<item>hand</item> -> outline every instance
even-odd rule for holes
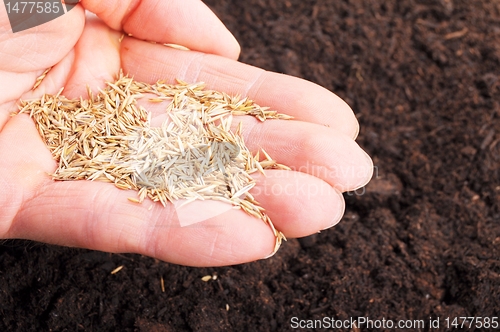
[[[225,27],[201,1],[146,0],[141,2],[112,0],[82,0],[80,4],[68,13],[41,26],[14,34],[10,30],[4,6],[0,6],[0,194],[0,238],[23,238],[55,244],[115,252],[133,252],[180,264],[196,266],[211,266],[241,263],[263,258],[273,252],[274,235],[265,223],[238,210],[233,209],[192,226],[180,227],[172,204],[163,207],[160,203],[145,202],[138,204],[128,201],[126,197],[135,197],[135,192],[120,190],[108,183],[85,181],[55,182],[49,176],[56,168],[56,163],[40,138],[32,120],[25,114],[10,117],[20,99],[40,98],[43,93],[55,94],[64,85],[64,93],[68,98],[87,97],[86,85],[95,90],[115,78],[120,69],[137,80],[152,83],[160,79],[172,82],[177,78],[190,82],[206,81],[207,88],[247,96],[259,104],[293,116],[295,120],[271,120],[261,123],[250,117],[239,117],[247,144],[255,153],[261,146],[279,162],[292,167],[295,171],[268,170],[267,177],[255,175],[258,184],[251,192],[267,211],[275,226],[288,237],[302,237],[330,227],[340,220],[344,210],[343,191],[353,190],[366,184],[372,176],[372,162],[354,141],[358,131],[358,123],[350,108],[336,96],[325,89],[304,80],[263,70],[237,62],[239,45]],[[198,201],[189,206],[193,213],[203,214],[207,203]],[[38,88],[31,91],[36,79],[48,67],[53,67]],[[163,46],[164,42],[187,46],[192,51],[185,51]],[[86,16],[84,8],[96,14]],[[127,34],[119,43],[123,31]]]

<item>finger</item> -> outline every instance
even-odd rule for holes
[[[262,122],[250,116],[242,116],[233,118],[233,126],[235,127],[242,123],[243,134],[247,147],[255,154],[262,148],[277,162],[291,167],[295,171],[310,174],[328,183],[340,192],[354,190],[364,186],[372,178],[373,166],[371,158],[360,148],[356,142],[346,135],[326,127],[302,121],[288,120],[269,120]]]
[[[187,52],[147,43],[130,38],[125,38],[121,44],[122,49],[121,53],[122,65],[125,71],[137,80],[152,83],[161,80],[173,82],[176,78],[191,82],[201,81],[207,83],[207,88],[226,92],[231,95],[238,95],[247,96],[262,106],[267,106],[294,117],[299,120],[325,125],[349,136],[355,138],[358,132],[358,123],[350,107],[341,99],[329,91],[315,84],[302,79],[270,72],[226,58],[194,52]]]
[[[161,43],[170,43],[182,45],[193,50],[221,55],[234,59],[238,58],[240,50],[238,43],[229,31],[210,9],[202,2],[198,0],[185,0],[181,1],[171,0],[122,1],[118,0],[82,0],[81,2],[85,8],[95,13],[109,26],[113,29],[131,34],[136,38]]]
[[[287,238],[303,237],[331,227],[339,222],[344,212],[345,204],[342,194],[323,181],[313,176],[299,172],[280,170],[265,170],[265,176],[259,173],[251,176],[256,179],[257,185],[250,192],[266,211],[277,229],[284,233]]]
[[[126,197],[134,197],[137,192],[120,190],[109,184],[89,181],[48,182],[41,193],[29,201],[18,213],[7,237],[18,238],[26,238],[54,244],[87,248],[111,252],[134,252],[179,264],[197,266],[216,266],[241,263],[263,258],[273,251],[275,240],[271,229],[261,220],[250,216],[240,210],[227,209],[225,203],[221,203],[222,213],[190,226],[182,227],[171,203],[164,207],[160,204],[147,201],[139,204],[128,201]],[[190,214],[204,214],[207,202],[197,201],[184,206]]]

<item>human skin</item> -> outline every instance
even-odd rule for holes
[[[259,104],[293,116],[294,120],[272,120],[261,122],[243,115],[233,122],[242,122],[245,142],[255,154],[261,146],[278,161],[291,167],[292,171],[268,170],[266,176],[256,175],[257,184],[252,193],[265,209],[276,227],[288,237],[303,237],[333,226],[341,219],[344,209],[344,201],[341,193],[361,187],[372,177],[372,159],[354,142],[358,132],[358,123],[350,107],[334,94],[315,84],[298,78],[266,71],[237,61],[240,51],[237,41],[212,12],[199,0],[126,0],[82,0],[80,4],[63,16],[40,26],[12,34],[4,7],[0,9],[0,239],[21,238],[61,245],[79,247],[111,252],[139,253],[173,263],[194,266],[217,266],[248,262],[266,257],[273,252],[275,238],[268,225],[240,210],[230,209],[191,226],[180,227],[174,206],[148,202],[137,204],[128,200],[135,192],[120,190],[108,183],[85,181],[53,181],[50,176],[57,166],[38,134],[33,121],[25,114],[12,116],[20,99],[40,98],[44,93],[55,94],[63,87],[67,98],[87,97],[87,85],[95,91],[114,79],[121,68],[136,80],[151,83],[161,79],[172,83],[176,78],[189,82],[205,81],[207,88],[248,97]],[[209,209],[209,203],[199,201],[185,207],[203,218],[204,209]],[[49,67],[53,67],[38,88],[31,90],[37,78]],[[187,46],[190,51],[165,47],[164,42]],[[84,8],[95,15],[85,14]]]

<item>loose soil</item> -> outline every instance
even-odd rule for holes
[[[241,61],[267,69],[305,78],[334,91],[351,105],[362,125],[358,141],[374,159],[375,177],[366,188],[346,194],[347,208],[343,221],[333,229],[302,239],[290,239],[272,259],[244,265],[220,268],[191,268],[173,265],[137,255],[121,255],[52,246],[24,241],[6,241],[0,245],[0,330],[5,331],[118,331],[288,331],[293,316],[303,319],[366,317],[373,319],[422,319],[427,323],[421,331],[429,331],[428,318],[441,318],[440,330],[445,330],[445,317],[475,316],[488,317],[500,316],[500,58],[500,2],[491,0],[393,0],[389,1],[349,0],[337,1],[313,0],[208,0],[209,4],[242,44]],[[217,275],[216,280],[201,281],[205,275]],[[124,269],[114,275],[110,272],[122,264]],[[161,287],[161,277],[165,283],[165,293]]]

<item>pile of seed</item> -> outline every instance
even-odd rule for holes
[[[185,199],[187,203],[197,199],[201,200],[210,199],[226,202],[268,223],[276,237],[276,251],[284,237],[282,233],[276,230],[264,210],[249,192],[256,184],[249,174],[270,168],[289,169],[273,160],[264,150],[253,156],[246,146],[241,133],[241,122],[233,132],[231,126],[234,115],[251,115],[262,121],[269,119],[290,119],[291,117],[258,105],[246,98],[231,97],[224,93],[205,89],[202,83],[190,84],[180,81],[174,85],[159,82],[152,84],[141,83],[120,74],[114,83],[108,82],[106,87],[94,96],[88,89],[89,99],[68,99],[61,94],[62,90],[56,95],[43,95],[41,99],[20,102],[20,113],[29,113],[35,124],[40,135],[59,166],[52,176],[54,180],[92,180],[110,182],[120,189],[138,190],[138,198],[128,198],[132,201],[140,203],[147,197],[164,205],[179,199]],[[165,109],[167,120],[159,127],[151,127],[151,114],[136,102],[145,97],[149,102],[166,104]]]

